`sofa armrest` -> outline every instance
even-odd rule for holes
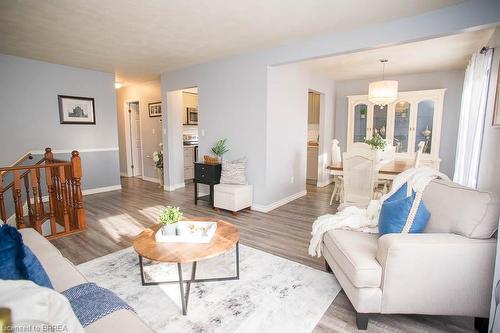
[[[473,239],[453,234],[440,234],[424,233],[422,234],[388,234],[380,237],[378,243],[377,258],[383,270],[382,285],[383,292],[382,299],[382,313],[413,313],[488,317],[495,258],[496,239]]]

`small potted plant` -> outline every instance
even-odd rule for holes
[[[385,148],[387,143],[386,142],[380,135],[378,132],[375,132],[370,140],[365,140],[365,143],[371,146],[372,150],[376,150],[376,155],[377,161],[380,161],[382,152]]]
[[[222,157],[225,153],[229,151],[226,146],[226,140],[228,139],[221,139],[216,142],[216,144],[211,148],[212,152],[219,160],[219,162],[222,162]]]
[[[183,215],[179,207],[167,206],[169,207],[164,208],[162,212],[159,217],[159,223],[161,226],[161,231],[162,235],[177,235],[177,228],[179,220],[181,219]]]

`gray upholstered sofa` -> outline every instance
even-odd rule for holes
[[[476,325],[486,325],[489,312],[495,257],[496,240],[494,234],[498,226],[500,210],[498,199],[495,195],[460,186],[451,182],[436,180],[428,185],[424,194],[423,201],[432,215],[423,234],[387,234],[382,236],[354,231],[340,230],[329,231],[324,237],[323,246],[327,267],[333,271],[351,302],[357,312],[356,321],[359,329],[366,329],[368,322],[368,314],[373,313],[393,314],[400,313],[414,314],[476,316]]]
[[[86,279],[70,261],[63,257],[59,250],[33,229],[27,228],[18,230],[22,233],[24,243],[34,252],[47,273],[55,290],[60,292],[70,288],[76,285],[88,282]],[[96,321],[85,328],[85,332],[100,333],[116,332],[125,333],[150,333],[154,331],[145,324],[134,312],[123,309],[112,313]]]

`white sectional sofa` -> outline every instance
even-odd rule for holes
[[[59,250],[47,240],[33,229],[30,228],[20,229],[24,242],[32,251],[37,257],[48,275],[55,290],[61,292],[79,284],[89,282],[68,259],[62,256]],[[150,333],[154,331],[145,324],[134,312],[127,310],[119,310],[96,321],[85,328],[85,331],[91,333],[107,333],[111,332],[130,333]]]

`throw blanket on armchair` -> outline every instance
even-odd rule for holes
[[[437,178],[449,180],[446,175],[436,170],[426,167],[412,168],[398,175],[393,181],[391,191],[378,200],[373,200],[369,203],[367,208],[361,208],[354,206],[349,206],[335,214],[329,214],[318,217],[313,224],[311,234],[312,236],[309,247],[309,255],[320,257],[322,252],[322,243],[323,235],[330,230],[337,229],[353,230],[371,233],[378,233],[378,223],[380,211],[383,202],[402,187],[406,182],[408,191],[407,195],[411,195],[412,191],[423,192],[425,188],[432,180]]]
[[[107,289],[98,286],[94,283],[85,283],[73,287],[61,293],[68,299],[75,314],[83,327],[85,327],[113,312],[123,309],[134,311],[129,305],[111,291]]]

